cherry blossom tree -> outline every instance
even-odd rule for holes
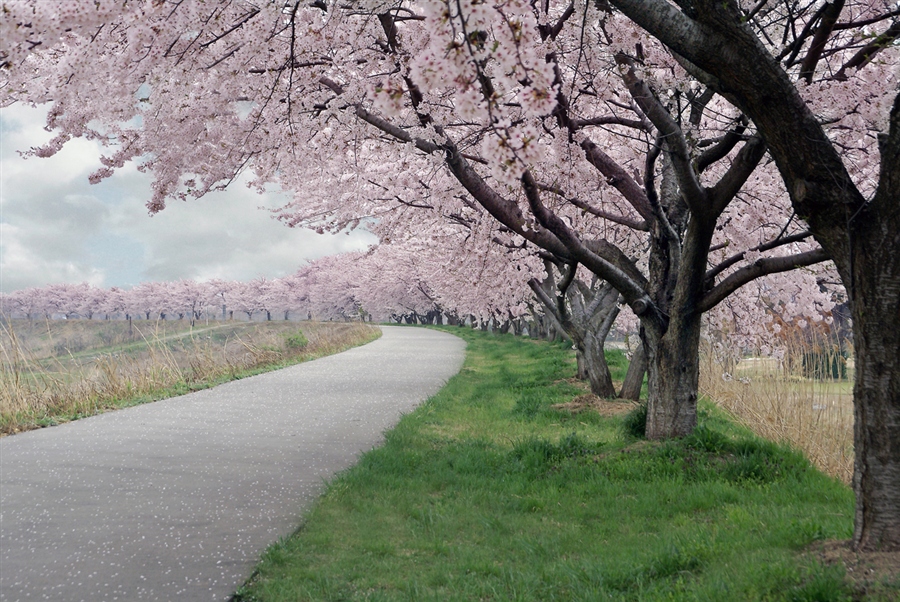
[[[557,269],[547,260],[546,267],[547,276],[544,280],[530,279],[529,285],[546,311],[572,340],[577,353],[579,377],[588,379],[593,394],[607,398],[617,397],[604,353],[604,342],[619,312],[619,292],[608,283],[599,283],[595,277],[579,277],[575,266],[562,268],[558,284],[556,276]],[[634,391],[622,392],[629,397],[635,397]]]
[[[900,448],[897,443],[900,420],[900,331],[883,327],[900,317],[900,136],[900,97],[898,89],[900,9],[888,2],[841,0],[790,4],[698,1],[671,3],[661,0],[609,0],[612,4],[664,44],[686,70],[751,118],[768,145],[798,216],[803,216],[817,240],[834,261],[847,290],[852,311],[856,373],[854,399],[856,416],[854,488],[857,494],[855,546],[861,549],[900,549]]]
[[[335,230],[366,223],[387,242],[394,232],[417,230],[422,210],[436,212],[463,227],[491,215],[509,241],[548,255],[574,273],[579,265],[616,289],[640,320],[649,373],[648,437],[685,435],[695,426],[700,318],[754,279],[834,258],[854,306],[857,364],[857,545],[900,547],[900,455],[890,442],[899,422],[900,336],[878,326],[898,318],[897,193],[900,180],[900,109],[889,65],[895,65],[896,12],[880,2],[839,2],[788,9],[761,1],[743,9],[734,1],[613,0],[595,3],[504,1],[463,5],[442,1],[337,3],[212,1],[203,3],[147,2],[6,2],[0,28],[4,66],[3,102],[53,102],[47,123],[59,136],[33,153],[49,156],[75,135],[99,139],[112,148],[95,180],[132,160],[156,176],[150,210],[227,185],[245,169],[253,169],[259,188],[273,180],[298,196],[281,214],[288,223]],[[882,28],[872,39],[862,35],[869,26]]]
[[[86,319],[91,319],[98,313],[102,314],[105,313],[104,309],[109,291],[103,288],[90,285],[87,283],[80,284],[81,293],[78,297],[76,308],[76,313],[80,316]]]
[[[231,283],[222,279],[214,279],[207,282],[208,306],[216,307],[216,313],[221,307],[221,318],[224,320],[233,316],[233,309],[229,310],[230,294]]]
[[[4,22],[22,24],[10,31],[8,98],[55,102],[47,123],[61,134],[36,154],[51,154],[71,136],[89,136],[115,145],[96,178],[132,159],[157,176],[150,209],[161,210],[167,199],[197,196],[231,181],[250,164],[260,186],[273,179],[298,193],[296,202],[282,213],[289,222],[341,229],[369,218],[380,235],[415,223],[417,212],[425,208],[464,222],[486,212],[513,234],[570,266],[583,265],[616,288],[641,318],[649,365],[650,397],[648,437],[684,435],[695,425],[700,316],[751,278],[824,259],[821,250],[797,248],[807,236],[782,217],[778,189],[765,195],[772,213],[759,216],[758,242],[741,259],[707,273],[710,244],[731,203],[758,166],[766,146],[747,123],[706,90],[684,90],[657,75],[679,67],[670,57],[590,4],[569,8],[551,3],[542,8],[518,0],[460,9],[440,2],[405,5],[395,10],[379,2],[350,9],[339,5],[267,4],[256,6],[222,0],[205,6],[144,4],[139,8],[111,4],[70,15],[71,32],[57,32],[59,13],[25,1],[27,19],[13,7]],[[70,61],[100,52],[105,72],[99,79]],[[650,259],[635,256],[633,249],[649,239]],[[585,35],[598,41],[596,54],[583,52]],[[623,228],[633,233],[621,240],[609,232]],[[758,257],[773,248],[786,256]],[[28,49],[37,34],[42,50]]]
[[[35,287],[15,291],[5,296],[4,301],[4,313],[11,317],[17,315],[22,315],[29,320],[33,320],[41,315],[42,301],[41,302],[42,293],[39,289]]]

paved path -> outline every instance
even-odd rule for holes
[[[461,368],[465,343],[449,334],[421,329],[384,327],[382,339],[337,355],[176,398],[0,439],[0,600],[102,601],[225,601],[250,574],[264,548],[297,528],[300,516],[320,492],[325,479],[355,462],[359,453],[375,446],[400,416],[434,393]]]

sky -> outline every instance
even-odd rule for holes
[[[144,204],[150,197],[150,175],[139,173],[132,163],[98,185],[90,185],[87,176],[99,167],[100,145],[77,138],[52,158],[22,158],[18,152],[46,143],[52,136],[43,129],[46,109],[14,105],[0,110],[0,293],[55,283],[88,283],[101,287],[130,287],[144,281],[170,281],[184,278],[203,281],[215,278],[246,281],[258,277],[274,278],[293,273],[308,260],[347,251],[363,249],[377,240],[365,230],[331,235],[290,228],[273,219],[269,212],[259,207],[275,208],[286,203],[287,196],[280,192],[260,195],[237,181],[225,191],[187,202],[171,201],[163,212],[151,217]]]

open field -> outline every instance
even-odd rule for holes
[[[803,454],[758,438],[708,402],[701,403],[701,425],[691,438],[655,444],[629,435],[623,425],[629,404],[596,400],[586,404],[584,390],[571,381],[575,365],[569,346],[448,328],[468,341],[467,358],[460,375],[387,434],[385,445],[366,454],[357,465],[336,478],[293,537],[268,549],[254,576],[236,595],[238,601],[317,600],[377,601],[768,600],[895,600],[900,592],[897,555],[878,565],[889,572],[869,573],[868,559],[847,569],[832,553],[852,533],[853,495],[847,486],[813,468]]]
[[[378,328],[358,323],[274,322],[210,322],[191,326],[188,321],[102,321],[80,320],[37,321],[13,320],[0,322],[0,434],[10,434],[207,387],[228,380],[337,352],[370,341],[380,335]]]
[[[810,378],[784,368],[784,363],[772,358],[747,358],[730,368],[716,362],[709,353],[701,369],[700,389],[702,393],[733,415],[736,419],[759,435],[773,441],[785,442],[804,452],[819,469],[849,484],[853,474],[853,380],[839,380]]]

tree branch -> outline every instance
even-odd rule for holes
[[[568,227],[560,218],[548,210],[540,200],[539,189],[530,172],[526,171],[522,177],[523,188],[532,212],[541,224],[555,235],[569,250],[572,257],[585,265],[590,270],[616,287],[633,307],[637,315],[658,321],[664,319],[646,292],[646,284],[636,279],[613,262],[588,248]]]
[[[742,286],[762,276],[788,271],[800,267],[812,265],[830,259],[827,253],[822,249],[817,249],[812,251],[784,257],[764,258],[759,259],[751,265],[740,269],[730,275],[706,294],[698,305],[698,311],[705,312],[710,310]]]
[[[585,153],[587,160],[605,176],[607,183],[614,187],[635,209],[645,220],[651,220],[653,216],[653,210],[645,192],[631,176],[608,155],[589,139],[585,138],[580,144]]]
[[[591,126],[614,125],[619,125],[644,131],[648,130],[646,126],[641,120],[630,119],[614,116],[597,117],[580,119],[571,119],[572,128],[579,129]]]
[[[702,173],[709,166],[727,156],[740,141],[744,139],[743,135],[746,129],[746,119],[743,117],[743,121],[736,126],[734,130],[729,130],[717,143],[710,147],[702,153],[695,160],[695,166],[698,173]]]
[[[539,188],[544,191],[553,193],[582,210],[593,215],[638,231],[649,231],[649,227],[646,221],[638,222],[619,215],[610,213],[599,209],[576,197],[571,197],[566,194],[564,190],[556,186],[544,184],[538,184]]]
[[[690,160],[690,153],[681,128],[657,99],[646,82],[637,76],[634,59],[622,53],[617,53],[616,61],[622,69],[622,77],[632,96],[640,108],[664,137],[665,145],[685,200],[693,213],[700,214],[705,210],[703,202],[706,198],[706,190],[701,186]]]
[[[766,143],[759,137],[753,137],[740,150],[729,168],[716,184],[709,191],[713,214],[718,217],[740,190],[754,171],[765,154],[766,150]]]
[[[819,25],[816,30],[806,56],[803,61],[800,68],[800,78],[805,80],[808,84],[812,82],[815,68],[821,56],[825,46],[830,36],[844,6],[844,0],[833,0],[825,5]]]
[[[716,276],[737,263],[743,260],[748,252],[764,252],[782,246],[805,240],[812,235],[808,230],[787,237],[779,238],[757,246],[753,248],[733,255],[720,263],[708,271],[705,276],[705,281],[711,283]],[[716,250],[711,247],[710,251]]]
[[[847,80],[846,70],[853,68],[861,68],[870,62],[878,52],[887,47],[897,39],[900,35],[900,21],[895,21],[886,31],[859,51],[845,63],[835,75],[834,78],[841,81]]]

